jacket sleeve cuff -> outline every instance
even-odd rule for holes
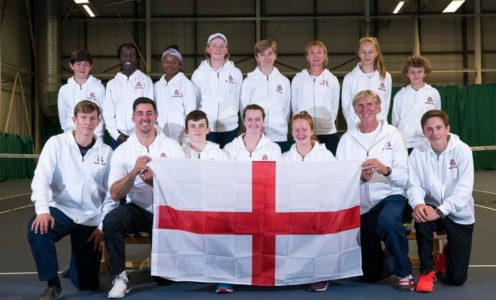
[[[49,206],[47,203],[37,203],[39,202],[35,203],[35,211],[37,215],[43,214],[46,213],[50,213]]]

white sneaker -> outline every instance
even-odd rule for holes
[[[110,290],[108,294],[108,298],[122,298],[126,296],[124,295],[130,291],[130,289],[128,289],[128,278],[126,272],[127,271],[122,272],[116,276],[112,283],[113,285],[112,289]]]

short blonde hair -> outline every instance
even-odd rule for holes
[[[307,56],[310,49],[310,48],[314,47],[318,47],[324,50],[325,58],[323,65],[324,66],[326,66],[327,65],[329,61],[328,56],[328,51],[325,45],[322,41],[317,40],[313,40],[313,41],[308,42],[305,47],[305,55]]]
[[[272,40],[259,40],[254,46],[254,52],[255,56],[260,53],[262,53],[268,49],[272,49],[277,55],[277,42]]]
[[[366,98],[371,98],[375,100],[375,104],[381,104],[381,99],[380,97],[375,91],[371,90],[362,90],[353,97],[352,104],[354,108],[357,102],[361,99]]]

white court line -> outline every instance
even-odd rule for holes
[[[492,208],[484,206],[477,204],[473,204],[478,207],[483,208],[494,211],[496,211],[496,209],[494,208]]]
[[[4,197],[0,198],[0,200],[2,200],[14,198],[24,196],[31,195],[31,193],[23,193],[25,194],[20,194]]]
[[[22,209],[29,207],[34,206],[34,204],[30,204],[28,205],[16,208],[13,209],[0,212],[0,215],[11,212]]]
[[[487,194],[496,195],[496,193],[494,192],[479,190],[474,189],[473,191],[476,192],[484,193]]]
[[[0,276],[21,275],[35,275],[39,274],[36,272],[2,272],[4,273],[0,273]],[[469,265],[469,268],[496,268],[496,265]],[[134,270],[127,270],[127,272],[132,272],[136,270]],[[57,274],[61,274],[60,270]],[[136,271],[138,271],[137,269]]]

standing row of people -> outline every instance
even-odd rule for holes
[[[367,37],[360,39],[357,53],[359,61],[356,67],[344,77],[342,89],[336,76],[327,69],[328,55],[326,46],[320,41],[311,41],[305,47],[307,68],[296,74],[291,83],[274,65],[277,58],[277,42],[269,40],[263,40],[256,43],[254,49],[257,66],[244,80],[241,72],[229,58],[227,37],[221,33],[215,33],[209,36],[205,50],[206,58],[194,72],[190,81],[181,71],[183,56],[175,45],[168,46],[162,54],[162,68],[164,73],[158,81],[153,84],[151,79],[138,69],[138,49],[132,44],[123,44],[117,49],[121,70],[104,87],[100,81],[91,75],[92,57],[85,51],[75,51],[71,56],[69,65],[75,73],[60,90],[58,102],[60,123],[65,132],[74,129],[71,121],[73,108],[79,100],[86,99],[96,102],[102,109],[103,120],[96,133],[102,137],[104,130],[103,122],[112,139],[112,148],[126,140],[134,128],[131,118],[131,104],[137,97],[147,97],[156,101],[159,114],[158,124],[167,136],[181,143],[185,142],[184,121],[187,114],[198,108],[207,114],[210,125],[208,140],[218,143],[222,147],[233,140],[238,133],[239,115],[248,104],[257,104],[264,108],[266,115],[264,127],[266,135],[280,146],[283,152],[290,148],[287,141],[289,117],[305,110],[313,117],[318,140],[335,154],[339,139],[336,123],[341,97],[341,106],[348,128],[354,128],[358,119],[351,102],[353,96],[360,91],[369,89],[375,91],[381,98],[381,111],[377,118],[385,120],[389,111],[392,85],[390,74],[386,70],[380,46],[377,38]],[[393,107],[393,125],[398,126],[411,150],[422,138],[421,130],[417,124],[423,112],[435,108],[440,109],[440,97],[438,91],[423,81],[430,70],[429,61],[420,55],[408,58],[403,71],[411,83],[396,94]]]

